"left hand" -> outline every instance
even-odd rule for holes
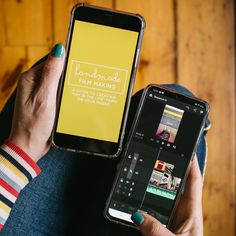
[[[36,162],[50,149],[50,137],[54,123],[56,107],[56,100],[58,83],[62,72],[64,61],[64,48],[61,44],[57,44],[45,62],[43,62],[35,67],[21,74],[19,80],[15,105],[12,128],[9,139],[23,150]]]

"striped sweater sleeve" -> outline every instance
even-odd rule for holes
[[[42,171],[37,164],[20,148],[10,141],[6,141],[0,148],[0,231],[6,221],[15,202],[18,197],[21,190],[34,178]]]

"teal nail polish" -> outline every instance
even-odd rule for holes
[[[53,52],[52,53],[53,57],[57,57],[57,58],[61,57],[64,53],[64,48],[62,44],[56,44],[53,49]]]
[[[136,211],[135,213],[134,211],[131,217],[131,220],[137,225],[141,225],[143,223],[144,219],[144,218],[140,213]]]

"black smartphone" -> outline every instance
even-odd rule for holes
[[[127,112],[129,107],[140,50],[145,25],[145,21],[140,15],[121,12],[92,6],[84,4],[77,4],[72,11],[66,49],[66,61],[59,88],[58,97],[58,103],[54,129],[52,137],[52,142],[55,146],[69,150],[76,151],[107,157],[115,157],[120,153],[123,139],[127,116]]]
[[[123,155],[123,159],[105,208],[105,215],[109,220],[130,226],[135,227],[131,219],[131,215],[134,211],[139,210],[146,212],[154,217],[167,227],[170,226],[184,183],[186,179],[191,161],[195,153],[198,142],[203,131],[203,128],[209,112],[209,106],[205,101],[192,97],[155,85],[150,85],[145,89],[137,111],[131,131]]]

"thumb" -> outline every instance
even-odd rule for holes
[[[151,216],[143,212],[134,212],[132,215],[131,220],[137,225],[144,236],[173,236],[175,235],[171,232],[163,225],[157,220]]]
[[[40,89],[42,89],[44,91],[51,90],[49,91],[53,93],[57,91],[57,89],[58,83],[63,69],[64,61],[64,52],[65,52],[64,48],[62,44],[56,44],[49,55],[46,61],[42,70],[42,75]]]

